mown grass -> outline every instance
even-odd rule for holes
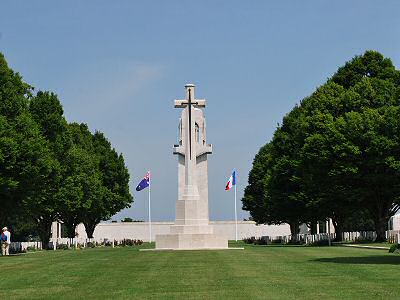
[[[198,251],[182,251],[142,252],[136,247],[114,248],[102,248],[79,250],[42,251],[14,257],[0,257],[0,299],[378,299],[397,298],[400,293],[400,286],[398,282],[400,255],[390,254],[384,251],[341,247],[263,246],[246,246],[244,250]],[[243,244],[230,244],[238,247]]]

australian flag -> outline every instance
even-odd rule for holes
[[[146,188],[150,185],[150,171],[148,171],[145,176],[140,182],[137,186],[136,189],[136,191],[140,191]]]

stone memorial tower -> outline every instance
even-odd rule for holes
[[[175,108],[183,108],[179,124],[179,140],[178,144],[174,146],[174,152],[178,157],[178,198],[176,204],[176,217],[175,224],[171,226],[169,234],[161,235],[156,235],[156,249],[173,249],[177,250],[196,249],[223,249],[228,248],[228,242],[227,238],[214,234],[213,227],[209,224],[208,203],[208,172],[207,155],[212,153],[212,145],[206,143],[206,128],[205,119],[201,108],[205,108],[206,100],[195,99],[193,84],[186,84],[186,100],[175,100]]]

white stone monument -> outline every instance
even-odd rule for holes
[[[174,154],[178,155],[178,198],[176,204],[176,217],[175,224],[170,227],[170,233],[163,235],[156,235],[156,249],[170,249],[179,250],[202,249],[224,249],[228,248],[228,241],[226,237],[216,235],[213,231],[213,227],[209,224],[208,203],[208,172],[207,155],[212,153],[212,145],[206,143],[206,126],[203,111],[200,109],[205,107],[207,101],[194,98],[194,84],[186,84],[186,100],[175,100],[175,108],[183,108],[179,124],[179,144],[174,146]]]

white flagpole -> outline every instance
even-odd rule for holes
[[[149,229],[149,241],[151,244],[152,240],[152,234],[151,217],[151,174],[149,180],[148,198],[148,211]]]
[[[235,178],[234,193],[235,209],[235,238],[236,242],[238,239],[238,235],[237,220],[237,187],[236,189],[237,181],[237,175],[235,170]]]

